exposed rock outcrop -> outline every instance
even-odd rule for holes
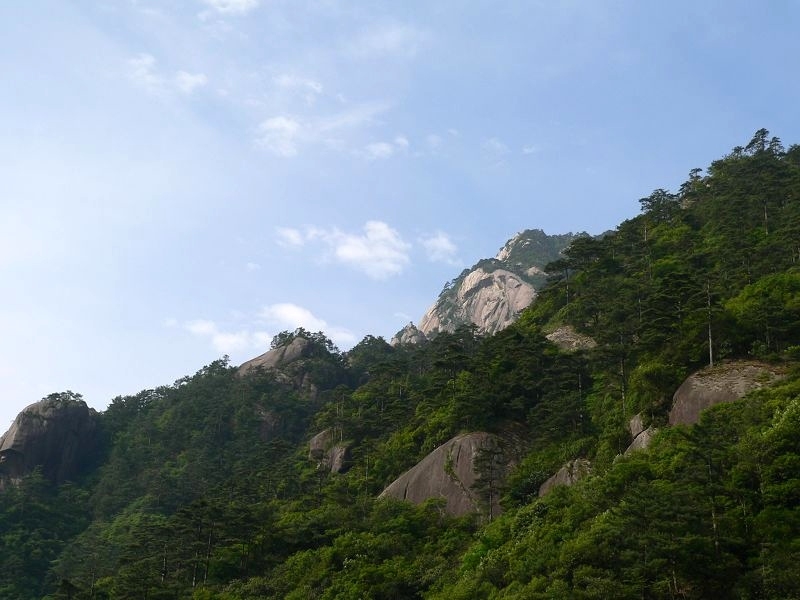
[[[643,417],[641,413],[638,413],[632,417],[629,422],[629,429],[632,439],[634,439],[638,436],[645,430]]]
[[[426,341],[427,337],[413,323],[409,323],[402,329],[395,334],[390,341],[390,345],[395,346],[400,346],[417,344]]]
[[[579,458],[571,461],[563,466],[552,476],[545,481],[540,487],[538,493],[540,497],[545,495],[555,487],[561,485],[571,486],[590,473],[591,467],[590,463],[587,459]]]
[[[634,437],[634,439],[625,451],[624,454],[628,454],[638,450],[643,450],[648,448],[657,430],[651,426],[649,426]]]
[[[25,408],[17,417],[9,429],[0,439],[0,483],[13,482],[30,473],[37,467],[41,468],[43,476],[56,484],[72,479],[80,473],[86,461],[96,449],[97,439],[97,413],[76,395],[69,393],[51,395],[40,401]]]
[[[305,338],[298,336],[292,339],[288,344],[271,349],[265,353],[243,363],[238,370],[238,375],[245,375],[258,368],[269,369],[281,367],[296,361],[306,356],[311,347],[311,342]]]
[[[348,459],[348,446],[340,442],[336,442],[335,432],[330,429],[326,429],[316,435],[309,441],[309,460],[316,462],[318,470],[324,470],[333,473],[341,473],[346,470]]]
[[[500,269],[489,272],[479,267],[472,271],[465,277],[453,295],[444,296],[425,314],[420,323],[419,330],[427,336],[442,331],[453,331],[463,324],[474,324],[480,332],[491,334],[503,329],[515,321],[521,311],[531,304],[536,295],[534,287],[519,276],[507,270]]]
[[[378,497],[390,497],[419,504],[431,498],[443,498],[446,502],[446,510],[450,515],[459,516],[486,509],[473,488],[480,477],[476,463],[482,449],[492,448],[496,440],[493,435],[483,432],[474,432],[455,437],[434,450],[416,465],[403,474],[386,488]],[[500,510],[497,498],[493,498],[490,509],[492,515],[497,515]]]
[[[572,326],[568,325],[557,328],[545,337],[557,346],[562,350],[569,352],[574,352],[580,350],[588,350],[593,348],[597,345],[594,339],[589,336],[576,332]]]
[[[673,404],[669,416],[669,425],[697,423],[703,410],[717,404],[738,400],[751,391],[769,384],[782,376],[779,370],[772,366],[762,363],[746,361],[739,361],[720,364],[712,368],[707,368],[690,375],[681,385],[673,396]]]
[[[623,454],[628,454],[634,451],[646,449],[649,446],[653,436],[657,430],[651,426],[645,428],[644,423],[644,418],[640,412],[631,418],[629,422],[629,430],[631,435],[632,441]]]
[[[519,315],[535,298],[537,288],[546,282],[547,276],[543,269],[545,265],[559,258],[562,250],[577,236],[570,234],[550,236],[539,230],[527,230],[516,235],[507,242],[494,258],[483,259],[447,284],[434,305],[429,309],[420,322],[419,330],[429,338],[440,332],[452,332],[462,326],[475,325],[479,333],[496,333],[514,322]]]

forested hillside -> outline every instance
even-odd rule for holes
[[[299,336],[310,343],[294,362],[240,373],[224,358],[171,385],[116,399],[99,417],[98,450],[76,481],[55,485],[37,470],[3,491],[0,506],[0,599],[70,598],[243,600],[261,598],[800,598],[800,221],[800,145],[788,149],[764,130],[704,170],[696,169],[675,193],[659,189],[640,201],[642,212],[602,237],[579,236],[547,270],[550,277],[535,303],[510,327],[490,337],[466,327],[418,345],[394,347],[371,335],[344,354],[322,335],[300,330],[279,335],[272,345],[284,348]],[[418,505],[377,497],[385,487],[438,446],[459,433],[489,432],[499,442],[476,461],[480,476],[472,491],[480,504],[474,515],[451,517],[437,498]],[[712,365],[721,369],[735,360],[767,366],[780,376],[738,401],[714,406],[694,425],[667,425],[673,394],[689,374]],[[576,483],[539,495],[540,486],[566,462],[585,458],[592,472]],[[597,342],[594,347],[565,351],[547,339],[547,334],[567,326]],[[309,451],[309,440],[323,431],[342,451],[336,468]],[[628,422],[634,415],[657,431],[647,449],[625,453],[632,437]],[[499,496],[502,514],[492,509]]]

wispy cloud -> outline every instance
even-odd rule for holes
[[[421,238],[420,242],[427,254],[428,259],[432,262],[440,262],[455,266],[461,264],[457,256],[458,249],[456,245],[447,234],[439,230],[435,234]]]
[[[297,156],[303,146],[323,146],[335,149],[346,147],[346,140],[357,131],[375,123],[377,116],[389,108],[382,104],[363,104],[325,116],[317,116],[302,118],[290,115],[278,115],[262,121],[257,128],[256,137],[256,145],[275,155],[289,158]]]
[[[506,160],[511,153],[510,148],[502,141],[496,137],[492,137],[483,141],[481,148],[484,159],[491,163],[493,167],[499,167],[506,164]]]
[[[295,228],[279,227],[276,230],[277,238],[276,240],[279,245],[286,247],[298,247],[303,245],[306,241],[306,237],[303,232]]]
[[[243,15],[253,10],[259,6],[261,0],[202,0],[204,5],[219,13],[226,15]]]
[[[363,152],[363,156],[369,160],[384,159],[389,158],[398,153],[403,153],[407,151],[409,146],[409,140],[404,136],[397,136],[390,142],[383,141],[370,143],[365,146]]]
[[[381,280],[400,273],[410,262],[408,254],[411,245],[404,241],[398,232],[383,222],[377,221],[369,221],[364,225],[364,235],[337,233],[332,237],[335,256],[341,262],[366,273],[369,277]]]
[[[240,352],[252,351],[266,347],[273,336],[265,331],[252,331],[244,328],[238,331],[223,331],[214,321],[199,319],[185,323],[183,327],[187,331],[198,337],[210,340],[216,351],[225,354],[232,354]]]
[[[163,85],[163,80],[156,72],[156,58],[147,53],[141,53],[135,57],[128,60],[128,77],[134,84],[152,93],[159,91]]]
[[[287,330],[294,330],[301,327],[312,332],[322,331],[339,346],[349,346],[355,342],[355,337],[352,332],[345,328],[330,325],[323,319],[316,316],[308,309],[292,303],[278,303],[265,306],[259,312],[259,320],[278,331]]]
[[[263,121],[258,127],[257,144],[275,155],[289,158],[298,155],[298,145],[301,140],[303,127],[300,122],[292,118],[284,116],[278,116]]]
[[[323,85],[318,81],[308,78],[287,74],[282,74],[273,78],[273,82],[278,88],[294,94],[298,94],[307,106],[312,106],[315,104],[317,97],[321,95],[323,91]]]
[[[347,233],[335,228],[321,228],[308,226],[301,230],[293,228],[276,228],[277,244],[287,247],[299,247],[311,242],[321,242],[329,251],[325,258],[342,264],[362,272],[375,280],[382,280],[401,273],[410,263],[409,252],[412,244],[407,243],[397,231],[383,221],[368,221],[363,228],[363,233]]]
[[[300,327],[313,332],[322,331],[340,347],[348,347],[355,343],[355,335],[347,328],[328,324],[325,320],[316,316],[308,309],[293,303],[276,303],[264,306],[255,314],[248,317],[243,314],[238,314],[236,320],[240,324],[236,327],[226,327],[213,320],[199,319],[186,322],[181,325],[182,329],[201,339],[209,341],[217,353],[233,355],[245,355],[264,351],[268,346],[275,333],[286,330],[292,331]],[[164,322],[165,327],[174,328],[179,324],[173,319],[169,319]]]
[[[208,77],[202,73],[193,74],[185,71],[178,71],[174,79],[175,85],[179,91],[185,94],[191,94],[198,88],[205,86],[208,82]]]
[[[442,137],[437,134],[432,134],[427,135],[425,139],[427,147],[430,151],[435,153],[442,147],[443,141]]]
[[[484,152],[491,156],[500,158],[510,153],[509,147],[495,136],[484,141],[482,145]]]
[[[154,95],[163,95],[177,91],[187,95],[208,84],[208,77],[202,73],[192,73],[182,70],[177,71],[173,77],[165,76],[158,68],[156,57],[148,53],[141,53],[127,61],[129,79],[137,86]]]
[[[429,34],[422,30],[406,24],[385,24],[375,26],[362,32],[347,43],[345,47],[347,54],[358,59],[369,59],[392,58],[410,59],[415,57],[429,38]]]
[[[394,145],[386,142],[377,142],[366,145],[364,149],[365,155],[368,159],[383,159],[391,157],[394,153],[395,149]]]

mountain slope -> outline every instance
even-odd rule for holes
[[[536,290],[543,286],[547,276],[543,269],[549,263],[559,259],[561,251],[577,236],[572,234],[548,235],[540,230],[524,230],[507,241],[494,258],[481,260],[470,269],[465,269],[461,274],[446,285],[435,303],[422,318],[418,328],[427,338],[443,331],[452,332],[462,326],[475,326],[480,333],[493,334],[511,324],[536,296]]]
[[[441,331],[425,344],[392,346],[370,335],[345,355],[320,334],[299,331],[277,335],[272,351],[240,371],[220,360],[173,384],[115,400],[98,418],[101,466],[68,483],[49,481],[36,469],[5,491],[0,506],[0,598],[203,598],[207,600],[248,600],[254,598],[800,598],[800,479],[800,270],[800,147],[784,148],[760,130],[748,145],[713,163],[704,176],[695,171],[676,194],[659,190],[641,200],[642,212],[601,238],[578,237],[559,255],[535,302],[512,324],[486,337],[469,328]],[[430,463],[443,484],[454,472],[466,491],[490,507],[499,497],[501,509],[452,519],[443,500],[432,497],[416,505],[377,496],[396,480],[406,498],[406,480]],[[497,441],[496,453],[475,453],[471,469],[450,443],[471,431]],[[760,374],[746,370],[745,396],[718,395],[712,376],[727,382],[742,364],[764,365]],[[347,468],[333,469],[324,456],[334,445],[347,450]],[[565,481],[540,498],[542,486],[564,465],[572,466]],[[691,404],[692,424],[669,425],[671,410]],[[622,454],[648,430],[647,448]],[[416,500],[438,495],[440,488],[422,486]]]

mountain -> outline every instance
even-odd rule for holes
[[[548,235],[542,231],[529,229],[519,233],[505,243],[494,258],[483,259],[445,285],[437,300],[421,319],[418,329],[426,338],[444,331],[451,332],[462,326],[476,326],[478,333],[493,334],[510,325],[533,300],[548,278],[543,267],[560,258],[562,250],[575,238],[576,234]],[[402,331],[394,338],[396,343],[408,338],[408,334]]]
[[[0,500],[0,599],[201,598],[207,600],[248,600],[254,598],[538,598],[800,598],[800,291],[800,146],[785,147],[761,129],[750,142],[690,176],[675,194],[659,189],[640,201],[641,211],[602,237],[577,236],[555,258],[545,281],[536,283],[513,256],[532,246],[523,235],[480,268],[487,274],[503,270],[536,287],[536,301],[495,334],[480,334],[474,326],[439,330],[425,342],[393,345],[371,335],[343,354],[322,334],[299,330],[278,334],[267,352],[237,368],[220,359],[172,384],[114,399],[103,413],[91,414],[75,393],[54,394],[26,411],[0,441],[0,471],[7,475]]]

